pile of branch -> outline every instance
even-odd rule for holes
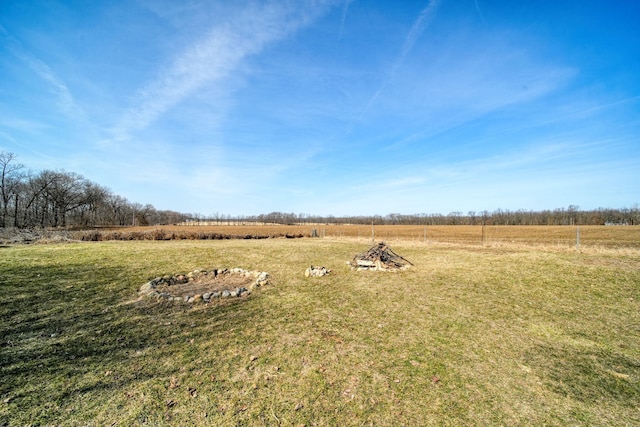
[[[380,242],[372,247],[366,252],[356,255],[350,263],[353,268],[360,270],[383,270],[407,268],[414,264],[397,254],[388,246],[384,242]]]

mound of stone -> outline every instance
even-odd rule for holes
[[[181,274],[174,276],[164,276],[153,279],[141,286],[139,293],[141,298],[165,299],[170,301],[192,303],[201,301],[208,302],[221,298],[240,297],[249,295],[255,289],[267,284],[269,276],[267,272],[249,271],[239,268],[225,269],[196,270],[186,274]]]
[[[356,255],[349,263],[353,269],[361,271],[362,270],[386,271],[391,270],[406,269],[413,265],[412,263],[403,257],[397,254],[386,244],[383,241],[371,247],[368,251]]]

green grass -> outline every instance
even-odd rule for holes
[[[487,247],[393,242],[392,249],[415,264],[414,269],[393,273],[351,271],[344,262],[371,246],[367,241],[315,239],[247,241],[110,242],[12,246],[0,249],[0,425],[126,426],[137,425],[401,425],[474,426],[497,425],[640,425],[640,253],[634,249],[586,251],[520,246]],[[138,287],[150,278],[211,267],[239,267],[270,272],[271,284],[247,298],[190,306],[136,300]],[[332,268],[332,274],[321,278],[304,278],[304,270],[311,264]]]

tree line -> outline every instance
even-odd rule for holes
[[[499,209],[492,211],[469,211],[465,213],[456,211],[447,214],[435,213],[425,213],[409,214],[391,213],[386,215],[358,216],[324,216],[300,213],[301,214],[278,212],[250,216],[236,215],[226,215],[217,213],[206,216],[198,215],[190,217],[188,221],[203,224],[269,224],[290,225],[325,224],[424,225],[640,225],[640,210],[637,205],[631,208],[614,209],[610,208],[601,208],[590,210],[582,210],[577,206],[571,205],[567,208],[537,211],[529,210],[512,210]]]
[[[221,224],[279,224],[283,225],[328,224],[422,225],[628,225],[640,225],[640,210],[637,204],[630,208],[601,208],[583,211],[576,205],[550,210],[508,210],[453,212],[447,214],[433,213],[404,214],[390,213],[386,215],[358,216],[341,216],[286,213],[282,212],[245,216],[215,213],[208,215],[182,213],[168,210],[158,210],[149,204],[133,203],[106,188],[72,172],[48,170],[34,172],[17,162],[16,154],[0,151],[0,227],[32,228],[37,227],[87,228],[101,226],[154,225],[196,223]]]
[[[101,226],[150,225],[177,223],[188,220],[188,215],[172,211],[160,211],[148,204],[132,203],[125,198],[112,193],[109,189],[91,181],[76,173],[56,170],[31,171],[18,162],[16,154],[0,151],[0,227],[31,228],[85,228]]]

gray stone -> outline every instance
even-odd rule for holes
[[[141,293],[145,293],[149,292],[153,289],[155,285],[154,286],[153,282],[148,282],[141,286],[140,291]]]
[[[181,274],[174,276],[167,275],[153,279],[143,284],[139,290],[139,298],[146,298],[166,299],[168,301],[181,301],[189,303],[200,301],[204,301],[208,302],[212,299],[219,298],[238,297],[251,294],[256,288],[267,284],[269,276],[267,272],[251,271],[240,268],[225,269],[195,270],[186,274]],[[207,292],[199,295],[180,297],[172,295],[171,291],[167,292],[160,292],[156,289],[158,285],[165,285],[170,286],[178,284],[187,283],[196,280],[200,277],[206,275],[213,275],[217,276],[221,274],[235,274],[257,279],[247,287],[250,288],[240,287],[230,290]]]
[[[268,280],[268,273],[264,272],[261,272],[257,278],[256,280],[256,284],[259,286],[262,286],[267,284]]]
[[[305,277],[321,277],[330,273],[330,270],[325,268],[326,267],[318,267],[311,266],[311,267],[306,269],[305,272]]]

